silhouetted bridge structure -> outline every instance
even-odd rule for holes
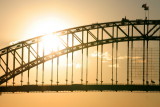
[[[145,91],[147,92],[152,91],[159,92],[160,90],[159,85],[145,86],[147,85],[53,85],[55,86],[47,85],[43,86],[33,85],[24,86],[26,85],[22,86],[13,86],[15,87],[11,86],[5,87],[6,86],[1,87],[1,92],[37,92],[54,91],[59,92],[66,91],[64,92],[72,91],[70,92],[77,91]]]
[[[43,91],[113,91],[160,91],[160,20],[131,20],[124,19],[124,20],[115,22],[97,23],[92,24],[58,31],[48,35],[39,36],[34,38],[17,42],[0,50],[0,92],[20,92]]]

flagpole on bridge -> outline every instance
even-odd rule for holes
[[[149,5],[148,7],[146,2],[145,4],[142,5],[142,8],[144,8],[145,14],[145,20],[149,20]],[[147,14],[148,11],[148,16]]]

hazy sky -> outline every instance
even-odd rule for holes
[[[158,15],[159,5],[160,0],[0,0],[0,24],[1,24],[0,28],[1,30],[0,35],[1,39],[3,37],[0,42],[0,45],[7,44],[12,41],[21,40],[19,39],[29,38],[58,30],[65,28],[72,27],[94,23],[100,22],[117,21],[126,16],[127,16],[128,19],[143,19],[144,17],[144,11],[141,7],[142,4],[147,2],[150,7],[150,18],[153,19],[159,19],[160,15]]]
[[[160,5],[160,0],[0,0],[0,39],[1,37],[0,44],[0,48],[9,45],[10,42],[24,39],[56,31],[62,29],[72,27],[100,22],[117,21],[121,20],[125,16],[129,19],[133,20],[136,19],[144,19],[144,11],[141,7],[143,3],[147,3],[150,8],[150,19],[160,19],[160,15],[159,12],[160,8],[159,3]],[[26,94],[22,93],[14,94],[3,94],[0,98],[0,107],[30,107],[34,106],[41,107],[54,107],[52,106],[61,107],[108,107],[118,107],[116,106],[123,107],[159,107],[160,105],[159,98],[160,100],[160,93],[152,93],[118,92],[84,92],[76,93],[78,92],[72,93],[42,93],[44,94],[39,93],[31,94],[33,93]]]

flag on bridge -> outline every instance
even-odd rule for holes
[[[142,8],[144,8],[144,10],[149,10],[149,6],[146,5],[148,4],[144,4],[143,3]]]

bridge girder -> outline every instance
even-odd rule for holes
[[[61,41],[65,47],[57,52],[53,52],[47,55],[41,56],[39,55],[38,48],[36,51],[32,45],[36,44],[37,46],[38,47],[38,44],[42,41],[42,37],[46,36],[45,35],[22,41],[12,45],[4,48],[0,50],[0,59],[2,64],[0,64],[1,67],[5,73],[5,74],[0,77],[0,84],[2,84],[13,78],[18,75],[36,66],[54,58],[56,58],[63,55],[87,48],[91,47],[96,46],[112,43],[126,42],[133,41],[147,41],[151,40],[156,41],[160,41],[160,36],[155,34],[160,31],[160,20],[135,20],[131,21],[121,21],[113,22],[101,23],[97,23],[89,25],[72,28],[63,30],[62,31],[54,32],[53,35],[58,35],[56,36],[61,37],[67,35],[71,35],[73,36],[71,37],[80,42],[79,43],[78,45],[73,45],[73,43],[71,47],[68,46],[68,41],[66,42],[61,39]],[[30,61],[28,58],[28,62],[25,62],[23,58],[24,53],[24,49],[25,47],[28,51],[28,55],[32,54],[33,55],[35,59]],[[10,52],[12,54],[14,58],[13,63],[14,65],[16,60],[19,64],[19,67],[15,68],[15,64],[12,69],[9,66],[9,56]],[[79,33],[86,32],[88,33],[86,34],[95,40],[91,42],[84,42],[83,38],[85,38],[83,34],[80,34],[81,38],[75,33],[77,33],[81,32]],[[93,35],[92,30],[97,30],[101,29],[102,34],[106,36],[106,38],[104,39],[99,39],[99,34],[94,34]],[[21,50],[21,55],[16,51]],[[111,28],[112,30],[110,31],[105,28]],[[134,30],[136,32],[136,36],[134,35],[133,34]],[[119,36],[121,32],[122,37],[119,37]],[[127,27],[125,28],[123,30],[123,27]],[[139,29],[138,25],[139,26],[141,27]],[[125,29],[127,29],[127,33],[126,31]]]

